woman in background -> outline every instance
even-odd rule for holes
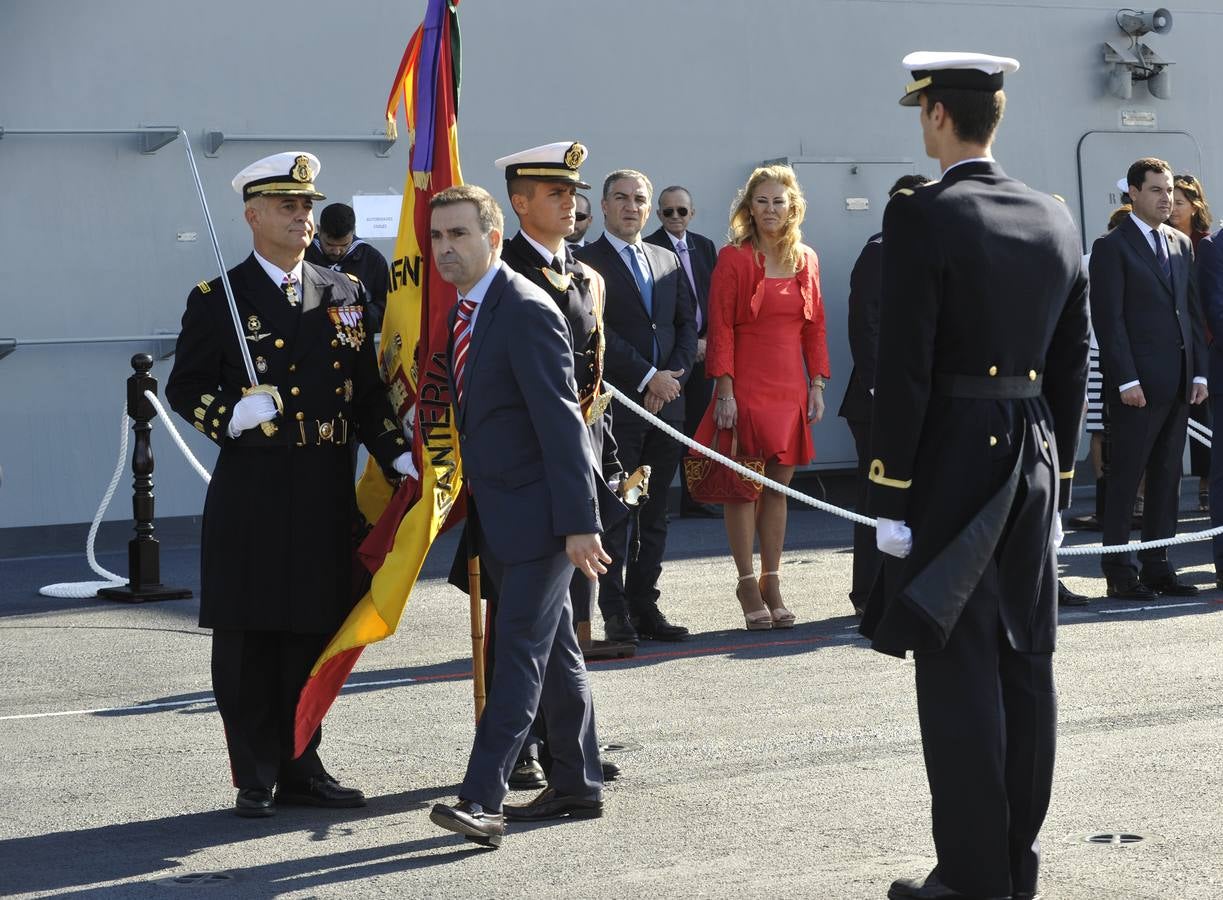
[[[800,227],[807,207],[793,170],[788,165],[757,167],[737,197],[731,212],[728,245],[721,250],[711,280],[706,374],[717,379],[714,399],[695,436],[708,447],[718,432],[729,429],[738,434],[738,454],[764,458],[766,476],[788,486],[796,466],[811,463],[815,454],[809,426],[824,416],[824,389],[830,372],[817,255],[801,241]],[[796,618],[785,606],[780,592],[779,569],[787,518],[787,497],[765,488],[756,501],[725,504],[725,521],[730,549],[738,571],[737,596],[749,630],[793,627]],[[755,576],[754,541],[759,538],[762,574]]]
[[[1209,207],[1201,184],[1194,175],[1175,175],[1174,182],[1174,202],[1169,224],[1191,238],[1195,256],[1200,240],[1209,235],[1212,222]],[[1209,510],[1209,496],[1210,448],[1190,437],[1190,474],[1199,476],[1199,510]],[[1204,403],[1190,407],[1190,418],[1206,427],[1211,428],[1210,404]],[[1208,328],[1204,337],[1208,346],[1213,340]]]

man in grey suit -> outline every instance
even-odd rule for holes
[[[1172,208],[1173,178],[1168,162],[1146,157],[1135,162],[1126,174],[1133,211],[1120,225],[1094,243],[1090,260],[1090,296],[1092,320],[1100,345],[1111,433],[1109,469],[1103,521],[1103,544],[1126,544],[1131,528],[1131,514],[1139,481],[1146,475],[1142,541],[1172,537],[1176,531],[1182,451],[1186,435],[1188,404],[1199,404],[1207,398],[1207,359],[1192,247],[1189,238],[1165,224]],[[1179,579],[1169,562],[1166,549],[1138,551],[1139,570],[1132,553],[1102,555],[1101,562],[1109,597],[1149,601],[1157,595],[1192,596],[1198,588]]]
[[[458,303],[451,317],[450,388],[468,494],[467,541],[472,541],[497,595],[497,662],[488,694],[495,699],[481,716],[457,805],[435,804],[430,819],[436,824],[494,849],[501,844],[505,818],[529,820],[602,816],[602,779],[589,684],[574,628],[568,585],[575,567],[593,580],[605,571],[596,483],[600,470],[579,408],[568,327],[556,304],[541,289],[500,263],[503,214],[487,190],[462,184],[440,192],[430,201],[432,255],[442,278],[458,289]],[[548,723],[552,765],[549,787],[527,805],[502,807],[508,778],[535,715],[541,708]]]
[[[605,379],[657,416],[682,430],[684,416],[683,387],[692,368],[696,350],[695,307],[691,289],[675,253],[641,241],[641,231],[650,213],[652,188],[649,179],[639,171],[623,169],[611,172],[604,180],[602,206],[606,231],[599,239],[578,250],[575,255],[602,275],[606,285],[605,324],[606,328]],[[617,410],[613,420],[613,433],[624,472],[646,464],[652,468],[650,498],[640,509],[636,525],[641,547],[635,558],[629,558],[629,522],[623,522],[606,531],[607,548],[613,560],[609,573],[600,579],[599,603],[608,640],[637,643],[639,637],[672,642],[687,639],[688,629],[669,622],[660,609],[657,582],[661,573],[667,532],[666,509],[667,492],[678,468],[683,446],[628,410]]]

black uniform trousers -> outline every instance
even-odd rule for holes
[[[270,789],[278,783],[299,781],[325,772],[317,752],[321,739],[321,727],[316,730],[301,757],[293,759],[295,714],[299,695],[312,667],[330,639],[329,635],[265,631],[214,629],[212,645],[212,673],[214,693],[224,727],[234,784],[238,789],[257,788]]]
[[[875,530],[872,526],[854,524],[852,573],[850,599],[855,611],[864,609],[881,570],[882,555],[877,546]],[[865,421],[846,420],[856,446],[857,460],[856,472],[858,483],[856,511],[864,515],[868,505],[871,424],[869,420]]]
[[[713,380],[706,377],[705,362],[702,360],[693,364],[691,375],[683,388],[685,417],[683,432],[688,437],[693,437],[708,408],[713,390]],[[691,498],[685,478],[681,477],[681,513],[700,505]]]
[[[604,533],[604,548],[612,560],[605,575],[600,577],[598,603],[605,621],[614,615],[643,615],[655,609],[660,593],[656,585],[661,574],[667,533],[667,495],[680,463],[684,447],[639,417],[626,411],[613,418],[613,429],[620,461],[626,474],[630,474],[640,465],[649,465],[651,469],[649,500],[640,507],[636,517],[627,517]],[[630,530],[633,526],[639,531],[640,550],[636,561],[629,561]]]
[[[574,567],[564,552],[518,564],[504,565],[493,555],[479,528],[476,516],[476,538],[483,572],[496,590],[495,634],[496,660],[489,682],[485,709],[479,722],[459,798],[479,803],[489,810],[500,810],[507,791],[507,781],[540,710],[548,720],[548,749],[552,757],[549,784],[560,792],[591,799],[600,796],[603,785],[593,707],[585,665],[574,627],[572,606],[567,589]]]
[[[1141,536],[1143,541],[1172,537],[1177,527],[1180,478],[1189,407],[1181,390],[1170,402],[1148,404],[1141,408],[1121,404],[1116,386],[1106,383],[1109,424],[1109,452],[1107,489],[1102,524],[1104,545],[1128,543],[1132,525],[1132,511],[1139,483],[1145,472],[1146,482]],[[1172,573],[1166,548],[1138,550],[1137,558],[1143,580],[1156,580]],[[1134,552],[1101,555],[1101,567],[1104,575],[1111,580],[1126,582],[1138,574]]]
[[[1000,897],[1036,889],[1040,855],[1038,835],[1048,809],[1053,775],[1056,721],[1056,699],[1053,682],[1052,653],[1022,653],[1013,649],[1004,633],[998,609],[997,570],[992,564],[940,652],[915,652],[917,702],[925,762],[932,798],[932,822],[940,879],[952,889],[971,896]]]

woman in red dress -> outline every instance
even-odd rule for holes
[[[801,242],[800,226],[807,206],[792,169],[782,164],[757,168],[739,194],[731,213],[729,243],[719,254],[711,281],[706,371],[717,380],[715,395],[695,438],[709,446],[719,430],[734,429],[740,455],[763,457],[767,476],[788,486],[796,466],[810,463],[815,457],[809,425],[822,419],[829,364],[816,253]],[[736,592],[748,630],[793,627],[796,618],[782,602],[778,572],[786,525],[787,497],[766,488],[755,502],[725,504],[725,522],[731,551],[739,576]],[[759,536],[761,573],[758,579],[754,569],[753,545]],[[727,432],[719,431],[721,450],[728,453]]]

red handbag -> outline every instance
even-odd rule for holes
[[[763,484],[737,472],[718,462],[690,449],[683,461],[684,475],[690,495],[698,503],[714,504],[755,502],[763,491]],[[723,431],[731,431],[730,451],[727,455],[737,463],[763,476],[765,465],[762,457],[738,456],[738,429],[721,429],[714,432],[710,448],[718,452],[719,437]]]

